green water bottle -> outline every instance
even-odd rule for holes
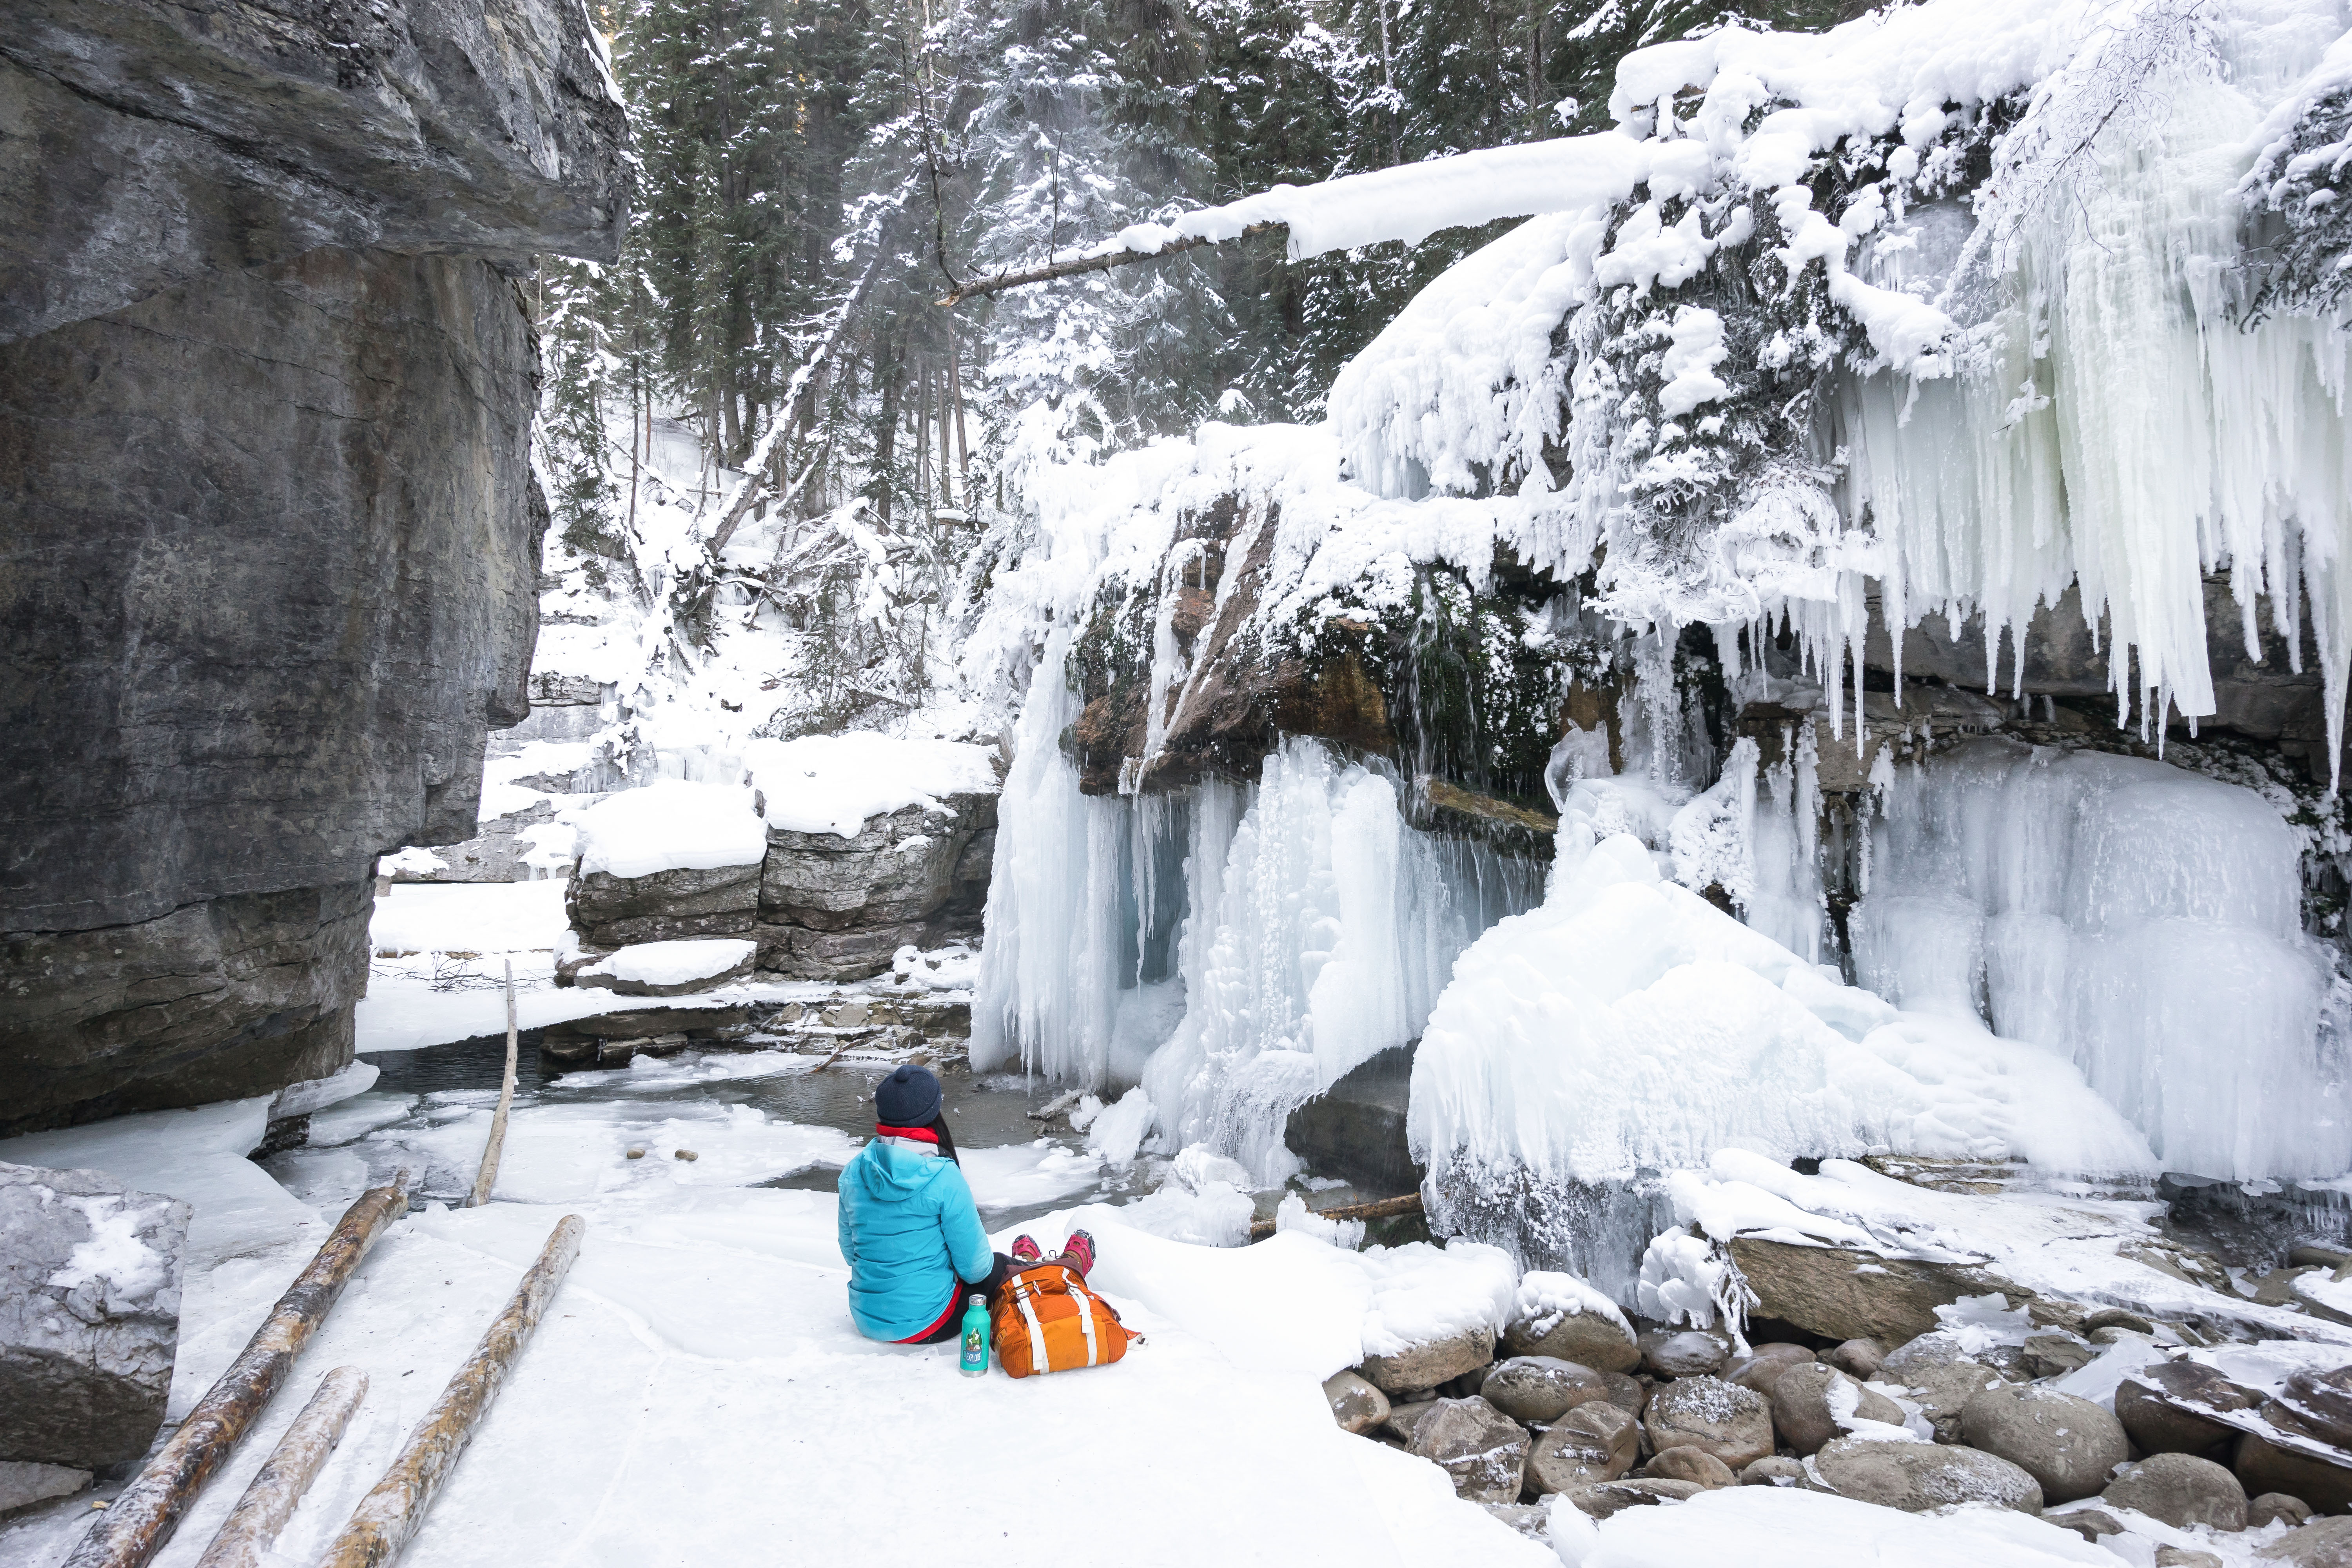
[[[989,1319],[982,1294],[973,1293],[970,1297],[962,1322],[960,1370],[967,1377],[985,1376],[989,1366]]]

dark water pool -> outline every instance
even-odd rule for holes
[[[520,1037],[517,1103],[553,1105],[618,1100],[750,1106],[794,1123],[830,1127],[863,1139],[873,1132],[873,1090],[897,1064],[845,1058],[818,1071],[806,1070],[807,1058],[783,1054],[688,1051],[646,1072],[625,1068],[563,1068],[541,1062],[534,1032]],[[934,1067],[941,1080],[943,1110],[960,1147],[980,1148],[1033,1141],[1045,1129],[1024,1114],[1059,1093],[1055,1087],[1015,1074],[973,1075],[958,1062]],[[499,1036],[403,1052],[384,1052],[365,1058],[379,1068],[376,1092],[416,1095],[498,1089],[503,1074],[504,1039]],[[824,1169],[782,1179],[772,1184],[833,1190],[834,1172]],[[695,1078],[662,1069],[673,1064],[689,1068],[698,1061],[752,1075]]]

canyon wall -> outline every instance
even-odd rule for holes
[[[253,1093],[334,1071],[350,1059],[352,1008],[364,988],[373,858],[396,847],[472,837],[485,731],[526,717],[544,505],[529,458],[539,363],[527,279],[537,252],[612,258],[626,213],[625,119],[583,7],[556,0],[352,5],[324,0],[180,5],[32,3],[0,40],[0,1132]]]

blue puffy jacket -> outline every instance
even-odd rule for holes
[[[983,1279],[993,1265],[992,1252],[968,1186],[956,1163],[941,1155],[878,1138],[869,1142],[844,1167],[838,1184],[838,1237],[841,1253],[850,1268],[849,1300],[853,1318],[866,1338],[892,1342],[906,1340],[934,1326],[956,1298],[960,1279]]]

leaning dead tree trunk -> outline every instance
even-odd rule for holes
[[[359,1368],[345,1366],[331,1371],[258,1471],[198,1563],[196,1568],[261,1568],[264,1557],[342,1436],[351,1417],[367,1392],[368,1377]]]
[[[819,343],[793,373],[778,405],[778,410],[747,463],[744,475],[730,496],[708,546],[715,562],[762,492],[763,479],[775,447],[796,417],[795,405],[816,373],[832,358],[880,272],[885,256],[890,254],[890,231],[887,226],[872,259],[854,288],[836,308],[833,319]],[[814,468],[813,461],[780,499],[780,505],[788,505]]]
[[[519,1051],[516,1000],[510,959],[506,963],[505,979],[507,1023],[506,1055],[502,1084],[480,1167],[466,1206],[479,1206],[488,1201],[498,1173],[517,1079]]]
[[[1100,271],[1132,263],[1167,258],[1207,245],[1225,243],[1226,239],[1189,236],[1150,250],[1122,250],[1056,263],[1019,272],[1003,272],[992,278],[966,281],[935,301],[940,307],[952,307],[971,299],[1065,278]],[[1250,225],[1227,239],[1244,237],[1285,226],[1271,222]]]
[[[141,1568],[167,1542],[186,1510],[285,1382],[298,1355],[317,1331],[356,1268],[385,1226],[406,1212],[405,1171],[392,1184],[367,1191],[351,1208],[235,1361],[129,1487],[101,1516],[67,1560],[65,1568]]]
[[[573,1215],[560,1221],[510,1301],[488,1330],[472,1357],[452,1379],[379,1483],[360,1503],[344,1529],[320,1558],[317,1568],[383,1568],[395,1560],[421,1525],[434,1498],[447,1479],[576,1257],[584,1231],[584,1221]]]

